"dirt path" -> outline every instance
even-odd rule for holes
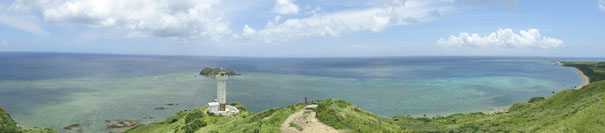
[[[331,127],[320,122],[319,121],[316,117],[316,112],[311,109],[318,107],[316,106],[318,105],[306,105],[305,108],[300,111],[294,113],[287,118],[281,126],[280,128],[282,133],[342,133],[346,132],[342,130],[337,130]],[[300,126],[304,130],[300,131],[295,128],[290,126],[290,122]]]

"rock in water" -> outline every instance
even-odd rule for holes
[[[67,126],[63,127],[63,129],[68,130],[75,129],[73,128],[78,128],[82,125],[80,124],[74,124]]]
[[[137,122],[135,121],[125,120],[127,121],[122,121],[122,123],[123,125],[128,127],[133,126],[137,124]]]

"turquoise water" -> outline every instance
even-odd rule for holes
[[[494,108],[506,108],[515,103],[525,102],[532,97],[553,95],[553,91],[572,89],[582,82],[575,71],[569,68],[557,66],[548,58],[472,57],[401,57],[367,58],[271,58],[144,56],[73,54],[41,53],[0,53],[0,102],[22,127],[50,127],[64,132],[62,127],[77,123],[82,124],[85,132],[98,132],[121,131],[126,129],[106,129],[105,120],[139,120],[143,123],[147,123],[160,121],[176,112],[200,107],[215,98],[216,80],[197,75],[203,66],[225,66],[240,72],[242,76],[232,76],[227,82],[227,102],[239,102],[254,111],[262,111],[274,107],[285,106],[301,102],[307,97],[311,100],[316,100],[330,98],[345,99],[362,108],[382,116],[389,117],[397,115],[445,115],[461,112],[487,112]],[[154,110],[155,107],[166,107],[166,110]],[[179,103],[175,106],[165,105],[169,103]]]

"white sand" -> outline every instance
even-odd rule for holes
[[[580,89],[585,86],[589,84],[590,83],[590,79],[580,70],[574,67],[570,67],[571,68],[576,71],[583,80],[583,83],[575,88],[576,90],[579,89]],[[560,62],[556,61],[558,62],[555,62],[557,65],[565,67],[567,67],[569,66],[564,66],[564,64]]]
[[[575,88],[576,89],[580,89],[585,86],[588,85],[590,80],[589,79],[583,72],[578,69],[574,67],[570,67],[573,68],[577,73],[578,71],[579,76],[583,79],[583,83]]]

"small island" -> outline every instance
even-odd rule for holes
[[[204,68],[203,68],[199,74],[200,75],[211,77],[213,77],[219,73],[223,68],[216,68],[206,67]],[[232,76],[237,75],[241,75],[232,70],[225,69],[222,71],[225,71],[227,75]]]

